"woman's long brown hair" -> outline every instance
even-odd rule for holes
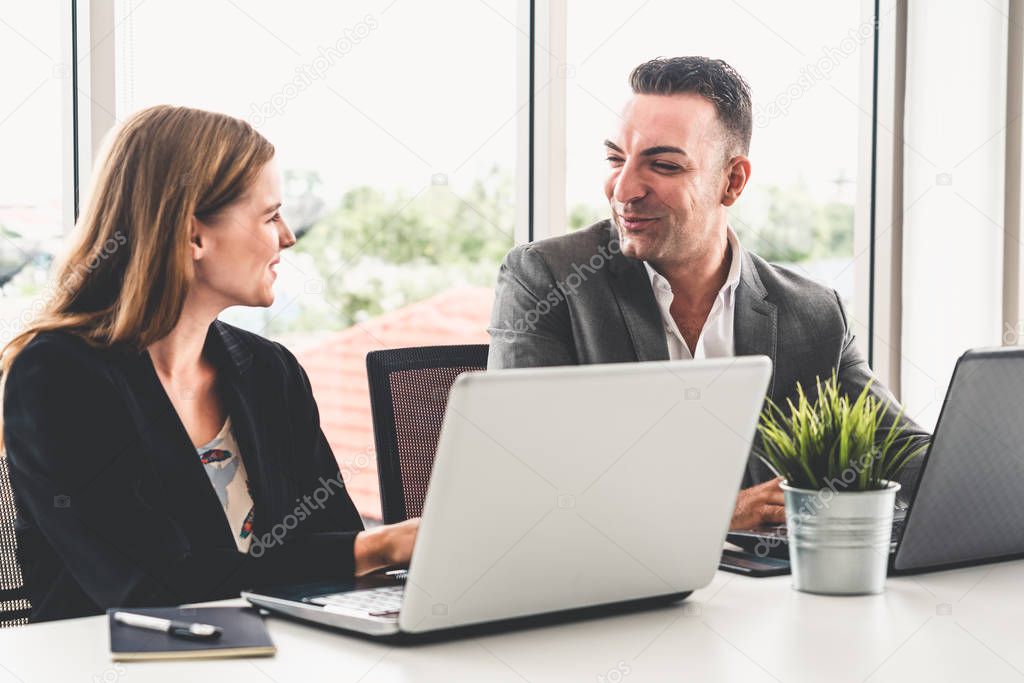
[[[163,105],[142,110],[129,118],[113,136],[97,168],[88,205],[75,227],[70,251],[59,263],[38,316],[4,346],[0,366],[4,378],[19,352],[41,332],[64,330],[96,347],[120,346],[139,351],[167,335],[178,322],[194,272],[189,246],[193,217],[208,220],[244,194],[265,164],[273,158],[275,148],[247,122],[226,115],[188,108]]]

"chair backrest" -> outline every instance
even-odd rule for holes
[[[416,347],[371,352],[366,356],[380,487],[383,523],[390,524],[421,515],[450,389],[457,377],[464,372],[487,369],[488,344],[475,345]]]
[[[15,520],[15,505],[9,475],[7,459],[5,453],[0,453],[0,628],[27,624],[30,611],[30,604],[23,583],[23,577],[16,553]]]

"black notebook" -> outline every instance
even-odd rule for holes
[[[262,618],[256,610],[244,607],[171,608],[120,608],[107,610],[110,633],[110,650],[113,661],[131,661],[135,660],[269,656],[277,653]],[[113,615],[117,610],[168,619],[207,624],[221,627],[224,631],[219,638],[208,640],[191,640],[152,630],[129,626],[115,621]]]

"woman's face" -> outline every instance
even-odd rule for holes
[[[236,305],[267,307],[274,302],[273,284],[276,277],[274,270],[280,259],[280,251],[295,244],[295,237],[280,214],[281,200],[281,182],[275,161],[271,160],[263,168],[250,189],[239,199],[224,209],[208,223],[195,219],[192,249],[195,268],[194,288],[201,294],[225,307]]]

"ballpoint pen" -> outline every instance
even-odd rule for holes
[[[221,628],[213,625],[173,620],[121,611],[116,611],[113,616],[116,622],[130,626],[164,632],[177,637],[202,640],[219,638],[223,632]]]

